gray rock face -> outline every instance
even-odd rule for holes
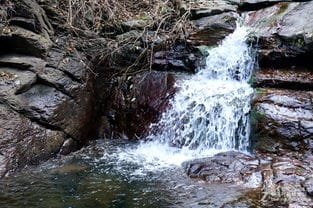
[[[177,1],[179,5],[178,4],[178,9],[183,13],[187,12],[188,9],[190,12],[190,19],[195,20],[203,17],[210,16],[223,13],[232,11],[234,12],[237,10],[238,6],[227,0],[213,1],[191,1],[184,0],[180,1]]]
[[[311,179],[308,178],[312,173],[311,167],[309,169],[310,162],[304,158],[298,159],[288,156],[274,156],[258,154],[254,156],[250,156],[235,152],[225,152],[209,158],[205,158],[187,162],[183,164],[189,176],[193,178],[199,178],[209,183],[229,183],[233,185],[241,184],[248,188],[261,189],[261,195],[258,201],[258,206],[263,207],[274,207],[273,202],[277,208],[277,206],[306,207],[311,207],[313,204],[312,198],[305,193],[310,193],[311,183]],[[304,181],[304,187],[301,185]]]
[[[282,2],[270,7],[256,11],[248,12],[246,18],[245,22],[255,30],[253,35],[259,39],[260,50],[259,51],[261,64],[271,63],[282,64],[284,63],[300,61],[299,59],[308,60],[310,59],[304,59],[312,56],[313,36],[313,24],[311,20],[313,17],[312,11],[313,7],[313,2],[309,0],[309,2],[293,3]]]
[[[307,151],[312,148],[311,141],[313,137],[313,122],[312,93],[311,91],[294,91],[288,90],[266,89],[259,89],[257,94],[254,99],[254,108],[252,117],[253,121],[253,128],[258,132],[257,135],[253,135],[254,139],[258,139],[256,148],[260,148],[264,151],[283,151],[283,149]]]
[[[258,159],[254,157],[250,156],[237,152],[227,152],[218,154],[211,158],[200,159],[187,162],[186,161],[183,165],[186,170],[188,175],[193,178],[200,178],[210,183],[229,183],[245,185],[254,188],[261,186],[262,175],[257,170],[259,163]]]
[[[25,166],[36,164],[53,156],[58,153],[63,145],[63,153],[68,153],[84,141],[89,132],[93,115],[93,100],[92,85],[88,69],[86,64],[87,60],[84,54],[76,49],[79,43],[74,40],[54,36],[54,31],[43,9],[34,0],[16,1],[13,7],[2,5],[1,10],[10,25],[4,26],[0,25],[0,78],[0,150],[1,154],[0,167],[0,177]],[[69,139],[73,140],[71,149],[68,143],[62,144]],[[10,12],[12,8],[15,12]]]
[[[58,152],[66,137],[64,132],[47,128],[32,121],[26,117],[12,110],[7,105],[0,105],[0,113],[1,117],[0,122],[0,151],[2,155],[0,174],[1,177],[26,165],[34,165],[45,159],[48,159]]]
[[[238,16],[238,14],[234,12],[227,12],[221,14],[210,16],[205,17],[195,20],[194,23],[196,27],[197,28],[195,32],[193,32],[189,38],[191,42],[192,42],[196,45],[214,45],[216,44],[223,39],[232,32],[233,32],[236,27],[236,23]]]

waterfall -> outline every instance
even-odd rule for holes
[[[220,46],[210,50],[209,55],[206,60],[206,67],[190,78],[179,83],[178,84],[179,91],[171,102],[171,106],[161,117],[160,121],[152,126],[153,132],[147,138],[152,141],[158,141],[183,148],[193,149],[195,151],[202,151],[207,149],[226,150],[233,150],[235,149],[243,151],[247,150],[249,133],[249,122],[248,115],[250,108],[250,101],[253,90],[248,84],[247,81],[250,77],[254,62],[250,54],[249,48],[246,42],[247,32],[246,27],[238,26],[234,33],[230,35],[222,42]]]
[[[220,45],[208,51],[209,54],[206,60],[206,67],[202,69],[196,74],[179,81],[177,84],[178,91],[170,103],[170,107],[161,116],[159,122],[151,125],[151,132],[141,144],[122,153],[119,155],[125,160],[139,161],[152,169],[165,165],[179,164],[185,160],[197,157],[210,156],[215,153],[223,151],[233,150],[246,151],[249,144],[249,120],[250,102],[253,90],[248,83],[254,63],[254,59],[251,55],[250,47],[246,42],[248,32],[246,28],[238,25],[236,30],[222,41]]]

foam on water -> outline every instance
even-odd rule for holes
[[[177,84],[179,91],[171,101],[169,109],[163,113],[158,123],[151,124],[151,132],[145,141],[135,146],[120,149],[114,153],[120,162],[139,164],[139,168],[134,172],[140,174],[146,171],[154,171],[179,165],[184,161],[200,157],[211,156],[219,152],[233,150],[246,151],[249,144],[249,119],[248,114],[250,110],[250,101],[253,90],[247,82],[249,80],[254,63],[254,59],[251,55],[250,49],[246,42],[248,32],[246,28],[238,25],[236,30],[232,34],[225,38],[219,46],[210,50],[209,55],[206,60],[206,67],[197,73],[184,80],[180,80]]]

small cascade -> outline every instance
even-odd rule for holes
[[[179,91],[171,102],[171,106],[162,116],[159,122],[152,125],[152,133],[147,137],[151,141],[157,141],[173,146],[177,146],[183,149],[191,149],[196,152],[200,152],[210,149],[221,150],[238,150],[243,151],[247,150],[249,133],[249,120],[248,115],[250,108],[251,95],[253,91],[247,82],[250,77],[252,69],[254,64],[254,60],[251,56],[249,47],[246,42],[248,33],[246,28],[242,26],[238,26],[234,33],[228,36],[219,47],[214,48],[209,51],[209,55],[206,60],[206,67],[190,78],[179,83],[178,84]]]
[[[248,30],[243,26],[238,25],[236,30],[222,41],[219,46],[208,51],[209,55],[206,60],[206,67],[202,69],[196,74],[185,78],[176,83],[179,90],[171,101],[170,106],[161,116],[159,122],[152,124],[150,133],[145,140],[138,145],[123,149],[115,153],[121,163],[125,162],[136,163],[141,167],[136,171],[152,171],[170,167],[174,165],[179,165],[184,161],[196,158],[210,156],[220,152],[232,150],[247,151],[249,144],[249,120],[250,102],[253,90],[248,83],[254,64],[254,59],[251,55],[250,47],[246,42],[248,35]]]

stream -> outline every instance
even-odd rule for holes
[[[251,52],[249,47],[246,43],[248,32],[246,28],[238,25],[234,33],[227,37],[219,46],[208,51],[207,66],[194,75],[186,77],[176,83],[178,92],[170,103],[170,107],[162,114],[159,122],[151,125],[150,134],[140,142],[130,142],[125,139],[102,140],[94,141],[87,147],[71,155],[50,160],[38,167],[29,167],[21,172],[0,181],[0,207],[65,207],[69,208],[88,207],[203,207],[251,207],[255,204],[253,192],[245,187],[226,184],[207,184],[202,181],[188,178],[181,165],[184,161],[211,156],[220,152],[232,150],[248,152],[249,144],[249,121],[250,101],[253,91],[248,83],[254,64],[254,58],[250,56]]]
[[[23,171],[11,177],[6,178],[0,181],[0,207],[7,208],[17,208],[21,207],[74,208],[96,207],[111,208],[130,208],[197,207],[250,207],[255,204],[258,192],[254,190],[234,185],[224,184],[211,184],[209,185],[202,181],[190,179],[186,174],[183,169],[179,166],[152,171],[144,168],[144,164],[135,164],[128,161],[119,161],[114,155],[121,148],[135,148],[138,144],[135,143],[131,144],[127,141],[123,140],[107,141],[99,140],[87,147],[69,156],[48,161],[39,167],[35,168],[27,168]],[[103,157],[102,152],[113,155],[112,157]]]

